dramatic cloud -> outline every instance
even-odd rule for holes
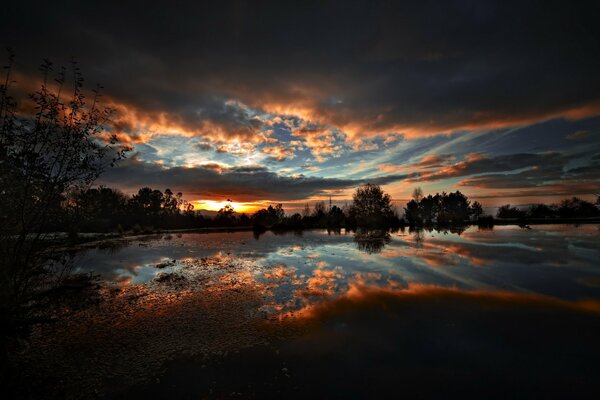
[[[597,163],[590,157],[600,151],[600,55],[599,2],[522,2],[457,0],[444,2],[262,2],[197,2],[175,7],[149,3],[141,6],[124,2],[80,3],[76,4],[10,2],[2,7],[2,39],[17,52],[15,91],[31,91],[41,79],[36,67],[44,57],[66,65],[74,56],[79,62],[89,88],[98,81],[105,86],[103,102],[115,110],[112,124],[103,134],[104,139],[113,134],[138,154],[101,178],[106,183],[133,190],[140,186],[173,187],[198,197],[230,197],[239,194],[240,200],[275,199],[299,200],[333,190],[347,189],[367,180],[388,185],[396,197],[406,195],[417,184],[427,191],[462,189],[481,197],[515,193],[559,193],[570,189],[591,196],[598,184]],[[246,170],[248,165],[258,165],[258,170]]]
[[[528,169],[515,173],[504,173],[489,175],[482,175],[465,179],[459,183],[460,186],[490,189],[527,189],[522,191],[514,190],[510,193],[517,196],[528,195],[540,195],[540,189],[552,194],[566,196],[587,194],[600,191],[600,157],[596,155],[592,157],[590,165],[567,169],[569,158],[558,154],[541,156],[549,159],[530,165]],[[534,192],[530,189],[539,189]]]
[[[547,175],[549,171],[554,172],[561,171],[565,163],[570,157],[564,155],[560,153],[524,154],[514,154],[489,158],[484,155],[475,153],[466,155],[465,160],[440,169],[430,173],[426,173],[414,179],[416,181],[428,181],[445,179],[485,173],[496,172],[514,171],[526,168],[531,168],[526,173],[528,177],[536,176],[543,177]]]
[[[600,5],[592,3],[528,3],[452,1],[443,4],[396,2],[387,3],[319,4],[294,7],[280,2],[252,4],[237,2],[189,4],[184,8],[150,4],[140,7],[119,3],[117,7],[109,1],[98,5],[84,4],[66,9],[54,3],[37,5],[32,13],[30,6],[16,1],[6,5],[3,38],[20,52],[20,58],[35,63],[47,54],[63,62],[75,54],[94,81],[104,82],[109,96],[128,107],[127,118],[160,119],[200,134],[229,134],[242,138],[255,133],[260,124],[237,103],[269,113],[293,114],[310,121],[335,127],[351,136],[395,132],[431,134],[456,129],[507,126],[559,115],[578,117],[599,113],[600,94],[598,38],[600,29],[596,20]],[[51,31],[54,37],[40,46],[39,39]],[[46,54],[33,54],[32,49],[43,49]]]
[[[227,167],[215,163],[192,167],[178,167],[166,168],[154,163],[146,163],[134,157],[121,163],[118,167],[109,170],[101,177],[101,184],[118,187],[126,191],[132,192],[143,186],[147,186],[164,189],[168,187],[175,191],[182,191],[190,198],[202,197],[201,198],[222,200],[235,194],[235,201],[272,200],[299,200],[325,194],[329,191],[356,187],[366,181],[361,180],[343,179],[331,179],[302,176],[281,176],[261,166],[249,166]],[[387,176],[369,181],[384,184],[402,180],[405,176]]]
[[[293,158],[295,153],[293,147],[276,146],[272,146],[268,147],[264,147],[260,150],[264,153],[267,154],[278,161],[282,161],[289,158]]]

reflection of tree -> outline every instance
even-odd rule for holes
[[[255,227],[253,230],[253,236],[255,240],[259,240],[260,236],[264,234],[266,231],[266,229],[259,229]]]
[[[467,229],[463,226],[455,226],[453,227],[439,229],[441,228],[423,227],[413,227],[409,228],[409,232],[412,236],[413,241],[416,248],[421,248],[425,239],[425,234],[435,232],[445,235],[449,233],[460,235]]]
[[[112,255],[117,253],[121,250],[132,245],[130,240],[108,240],[106,241],[101,241],[96,247],[99,251],[103,253]]]
[[[416,229],[411,229],[408,231],[412,234],[414,243],[417,248],[421,248],[424,238],[424,231],[421,227]]]
[[[369,254],[378,253],[382,250],[384,246],[390,242],[390,235],[389,231],[385,230],[357,230],[354,236],[354,240],[357,245],[358,249],[365,252]]]

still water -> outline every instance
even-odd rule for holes
[[[79,272],[94,272],[109,282],[126,285],[147,283],[160,273],[176,271],[184,260],[207,257],[226,257],[251,263],[268,269],[284,267],[298,278],[294,284],[318,283],[324,293],[335,295],[347,291],[349,282],[359,279],[368,285],[405,287],[411,284],[423,284],[469,290],[476,289],[499,290],[541,294],[567,300],[586,299],[600,299],[600,227],[596,225],[547,225],[524,229],[514,226],[501,226],[489,231],[471,227],[459,233],[432,231],[371,232],[367,233],[312,231],[278,233],[268,232],[256,237],[252,232],[194,233],[143,236],[103,244],[76,254],[76,264]]]
[[[46,345],[40,349],[53,349],[44,359],[60,359],[74,371],[59,378],[72,377],[74,391],[80,391],[85,371],[95,371],[86,386],[115,398],[409,398],[600,398],[600,226],[543,225],[524,229],[514,226],[502,226],[486,231],[473,226],[461,232],[418,231],[338,233],[317,230],[255,236],[252,232],[196,233],[143,236],[94,245],[75,253],[80,272],[94,272],[110,283],[117,297],[73,321],[67,331],[83,332],[75,336],[60,334],[62,353]],[[81,354],[95,354],[83,358],[70,351],[76,343]],[[45,331],[40,338],[56,337]],[[82,369],[82,359],[92,361]],[[195,292],[189,288],[197,283],[200,288]],[[163,276],[180,276],[165,281]]]

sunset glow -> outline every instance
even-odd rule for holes
[[[321,10],[308,13],[318,19],[307,36],[267,35],[272,45],[266,46],[262,32],[280,32],[276,21],[286,20],[287,26],[305,26],[305,19],[288,10],[280,13],[271,7],[235,8],[202,21],[203,27],[229,28],[208,43],[198,24],[181,21],[181,29],[168,31],[174,47],[148,46],[149,26],[136,27],[116,16],[124,32],[109,31],[100,21],[88,21],[85,39],[68,35],[55,43],[75,41],[69,49],[50,43],[46,52],[63,61],[75,54],[82,64],[95,66],[87,80],[104,84],[103,102],[115,111],[102,137],[107,141],[113,133],[132,153],[100,177],[96,183],[125,190],[146,186],[178,192],[198,210],[218,211],[230,197],[237,211],[251,213],[269,204],[283,203],[288,213],[333,193],[333,204],[345,205],[356,187],[367,182],[380,184],[390,194],[401,211],[416,186],[428,193],[459,190],[489,208],[508,203],[521,205],[556,201],[573,195],[592,202],[600,189],[600,106],[597,59],[580,55],[597,53],[589,12],[574,11],[581,23],[562,26],[540,17],[535,6],[523,6],[517,14],[534,22],[514,31],[508,28],[516,10],[506,5],[450,5],[444,14],[427,4],[411,9],[400,3],[365,14],[349,8],[349,19],[359,21],[336,30]],[[13,74],[20,91],[37,87],[42,78],[36,69],[21,68]],[[414,15],[428,21],[427,29],[418,24],[397,24],[392,15]],[[228,16],[254,21],[274,13],[259,32]],[[165,11],[151,7],[134,11],[151,20]],[[30,49],[29,36],[15,35],[11,43]],[[267,64],[274,47],[287,56]],[[541,32],[557,32],[554,39],[540,43]],[[559,19],[563,9],[551,7],[545,11]],[[175,60],[184,60],[175,73],[167,75]],[[348,47],[332,45],[345,36]],[[462,35],[448,21],[460,21]],[[125,45],[106,49],[103,41]],[[19,65],[36,65],[37,61],[22,60]],[[176,43],[190,43],[191,48],[181,49]],[[154,60],[140,68],[138,60]],[[227,49],[247,49],[244,53]]]
[[[227,205],[232,206],[236,212],[241,213],[250,213],[255,211],[259,209],[262,205],[261,203],[247,203],[231,201],[225,201],[203,200],[196,200],[191,202],[196,210],[218,211]]]

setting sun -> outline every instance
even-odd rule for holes
[[[218,211],[228,204],[232,206],[236,212],[241,213],[250,213],[256,211],[260,206],[260,204],[229,201],[200,200],[197,200],[192,202],[195,210],[199,210]]]

